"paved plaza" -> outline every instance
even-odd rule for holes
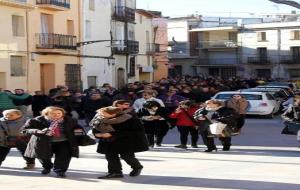
[[[248,119],[242,135],[234,137],[232,151],[228,152],[219,151],[212,153],[204,153],[204,147],[201,140],[199,142],[201,148],[197,149],[180,150],[173,148],[179,141],[179,137],[178,132],[174,129],[170,131],[162,148],[155,148],[150,151],[137,154],[144,166],[143,172],[141,176],[133,178],[126,175],[132,170],[123,162],[125,177],[120,180],[98,180],[97,176],[104,175],[107,170],[106,165],[106,161],[103,156],[95,152],[96,146],[81,147],[81,158],[72,160],[70,168],[65,179],[56,178],[53,172],[48,176],[40,176],[41,167],[38,163],[37,169],[32,171],[25,171],[21,169],[25,164],[17,151],[13,150],[0,169],[0,190],[7,190],[98,190],[190,190],[240,189],[249,190],[300,190],[300,148],[295,136],[289,136],[281,135],[282,124],[280,119]]]

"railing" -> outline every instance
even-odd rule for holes
[[[236,58],[216,58],[214,59],[199,59],[197,65],[233,65],[238,64],[238,59]]]
[[[284,55],[285,56],[280,56],[280,63],[283,64],[300,64],[300,56]]]
[[[160,45],[158,44],[151,43],[147,43],[146,46],[146,53],[149,54],[159,53],[160,51]]]
[[[198,44],[198,48],[202,49],[213,48],[237,48],[239,45],[237,41],[227,40],[222,40],[218,41],[200,41]]]
[[[269,57],[248,57],[248,63],[251,64],[270,64],[271,62]]]
[[[137,54],[139,51],[139,43],[138,41],[128,40],[119,40],[121,41],[117,41],[119,42],[117,43],[119,47],[113,47],[113,53],[116,54]]]
[[[51,5],[65,8],[70,9],[70,0],[36,0],[36,4],[39,5]]]
[[[36,34],[37,40],[37,42],[36,47],[42,49],[65,49],[76,50],[77,46],[76,47],[77,40],[76,36],[68,35],[57,34],[49,33],[42,33],[40,34]]]
[[[116,6],[113,14],[113,19],[120,21],[127,22],[134,22],[135,20],[135,9],[130,8],[125,6]]]

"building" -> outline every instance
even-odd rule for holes
[[[156,50],[154,56],[154,64],[153,62],[154,73],[153,78],[154,76],[154,81],[158,81],[162,78],[167,78],[168,76],[169,61],[168,54],[168,34],[167,23],[167,19],[162,17],[161,13],[157,14],[157,12],[151,12],[157,16],[158,17],[153,18],[152,23],[154,30],[154,44],[156,44]]]
[[[276,78],[300,78],[300,26],[299,22],[280,22],[276,23],[267,23],[244,25],[240,30],[238,39],[242,44],[241,50],[242,58],[242,62],[245,66],[245,77],[253,77]]]
[[[28,72],[30,60],[28,36],[28,16],[29,12],[33,10],[34,6],[33,2],[29,1],[21,0],[0,0],[0,21],[2,29],[0,37],[0,88],[11,90],[18,88],[28,89],[29,83]]]
[[[35,9],[29,12],[28,21],[29,24],[28,31],[29,50],[30,54],[28,67],[29,89],[30,91],[38,90],[42,90],[48,94],[49,89],[53,88],[57,85],[66,85],[71,89],[75,90],[81,88],[81,79],[79,51],[77,48],[77,44],[79,37],[79,5],[81,1],[73,0],[61,0],[57,1],[39,0],[29,0],[35,5]]]
[[[130,74],[135,75],[135,81],[139,81],[152,82],[153,80],[153,74],[154,70],[153,65],[153,57],[156,51],[157,51],[157,47],[154,43],[154,29],[152,23],[152,21],[155,15],[145,10],[140,9],[136,11],[136,19],[135,32],[136,40],[139,41],[139,52],[136,58],[137,62],[136,69],[135,71],[131,70],[129,71],[132,72],[136,72]]]
[[[80,51],[81,53],[81,65],[83,89],[86,89],[91,86],[102,86],[103,83],[115,84],[114,72],[114,61],[111,57],[111,37],[110,30],[111,32],[112,5],[110,0],[90,0],[88,1],[82,1],[81,8],[81,17],[80,21],[81,31],[81,35],[80,39],[81,45]]]
[[[121,88],[128,82],[131,82],[135,80],[135,75],[134,71],[136,70],[136,56],[139,51],[139,43],[135,37],[135,20],[136,0],[111,0],[112,6],[111,5],[112,10],[112,20],[111,24],[112,40],[115,42],[112,48],[112,51],[114,60],[113,65],[114,63],[114,69],[112,72],[112,76],[114,79],[115,83],[111,85]]]
[[[195,65],[195,59],[197,56],[190,52],[191,47],[195,45],[190,43],[190,34],[189,30],[193,28],[197,28],[201,26],[202,19],[201,16],[192,16],[188,17],[172,18],[168,19],[168,38],[170,49],[168,56],[169,56],[169,75],[173,77],[179,75],[196,75],[193,65]]]

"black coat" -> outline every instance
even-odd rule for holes
[[[211,119],[222,123],[227,124],[227,128],[231,128],[232,129],[237,127],[237,119],[239,115],[234,109],[226,107],[222,107],[216,111],[212,116]]]
[[[112,133],[113,137],[112,138],[113,140],[104,139],[100,138],[99,141],[97,152],[102,154],[113,153],[131,153],[147,151],[148,149],[148,143],[145,134],[144,129],[139,120],[136,116],[122,123],[112,125],[113,129],[114,127],[115,132]]]
[[[154,115],[155,116],[160,116],[166,120],[153,120],[149,121],[145,120],[142,120],[142,123],[145,128],[146,134],[154,134],[160,136],[165,136],[167,133],[169,129],[169,126],[167,122],[168,117],[168,113],[166,109],[167,108],[162,107],[158,108],[158,109]],[[138,116],[142,119],[143,116],[149,116],[151,115],[147,109],[143,108],[138,112]]]
[[[52,148],[50,139],[51,137],[37,133],[38,130],[42,130],[46,128],[49,128],[49,121],[48,123],[44,116],[40,116],[33,119],[31,119],[25,124],[23,133],[32,135],[27,147],[25,154],[25,156],[32,158],[46,159],[50,159],[52,156]],[[73,131],[76,126],[76,121],[68,117],[66,117],[65,116],[63,124],[65,134],[70,146],[69,146],[72,157],[79,157],[79,149],[74,135],[74,131]]]

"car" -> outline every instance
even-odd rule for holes
[[[290,94],[288,91],[282,88],[269,88],[265,87],[267,88],[255,88],[243,89],[240,91],[245,92],[266,92],[271,94],[277,101],[281,102],[281,103],[285,101],[289,98]]]
[[[289,87],[295,91],[297,90],[297,86],[296,83],[290,82],[269,82],[264,85],[266,86],[272,86],[285,87]]]
[[[270,86],[260,85],[254,88],[263,88],[263,89],[268,88],[272,88],[279,89],[277,88],[284,89],[288,96],[289,97],[293,96],[294,94],[293,90],[288,86]]]
[[[264,92],[252,92],[232,91],[223,91],[225,92],[220,92],[211,98],[213,99],[222,101],[226,101],[230,99],[233,95],[238,94],[239,94],[246,98],[246,99],[249,103],[249,107],[246,114],[249,115],[258,115],[265,116],[269,118],[273,118],[274,114],[278,112],[280,107],[280,105],[271,94]]]

